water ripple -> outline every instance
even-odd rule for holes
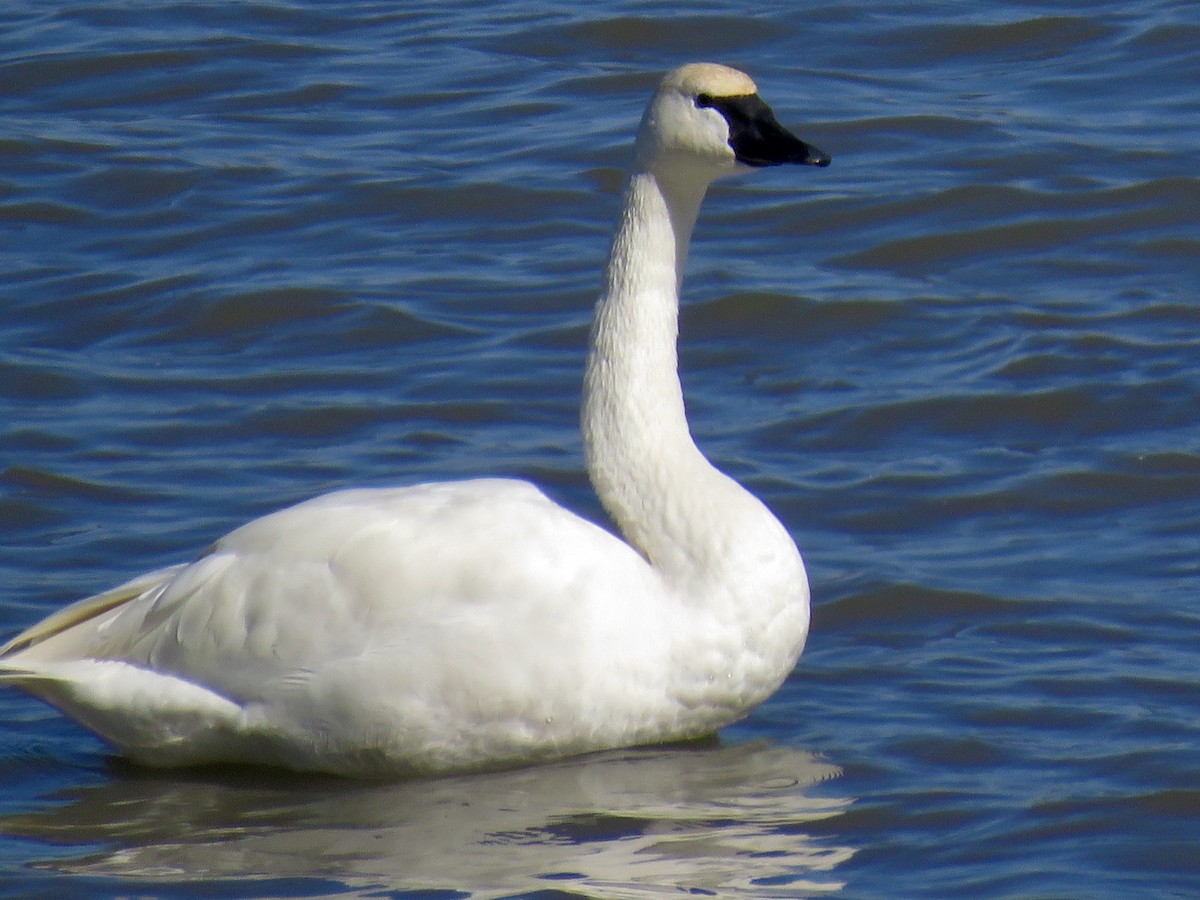
[[[697,441],[781,515],[804,549],[816,601],[808,650],[780,692],[706,753],[664,751],[503,776],[349,792],[228,775],[145,776],[105,764],[104,749],[40,706],[0,693],[0,812],[0,880],[21,895],[195,894],[186,872],[205,870],[229,896],[438,889],[486,897],[501,873],[506,890],[646,896],[670,889],[800,897],[846,885],[847,896],[1190,896],[1196,893],[1197,663],[1200,491],[1197,115],[1200,29],[1182,0],[1065,9],[1041,2],[961,9],[897,2],[743,9],[719,1],[691,11],[625,3],[450,5],[13,3],[0,11],[0,261],[5,273],[0,341],[0,571],[5,635],[83,593],[191,555],[243,520],[331,488],[496,474],[531,477],[586,515],[603,516],[583,477],[576,417],[587,325],[640,107],[659,70],[702,54],[747,67],[783,120],[834,155],[828,170],[771,171],[714,185],[693,241],[681,335],[685,390]]]

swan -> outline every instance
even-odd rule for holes
[[[809,586],[803,562],[791,535],[757,498],[707,462],[689,434],[677,365],[678,296],[690,237],[707,185],[726,174],[780,164],[828,165],[830,157],[783,129],[747,74],[723,65],[693,62],[665,75],[645,110],[590,337],[580,418],[587,474],[621,537],[552,502],[529,482],[489,479],[337,491],[261,517],[227,534],[193,562],[163,568],[66,607],[0,646],[0,679],[56,707],[135,762],[156,767],[232,762],[361,776],[441,773],[505,767],[587,752],[703,737],[745,715],[778,688],[802,652],[809,626]]]

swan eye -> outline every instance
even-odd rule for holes
[[[694,99],[695,106],[698,108],[712,108],[716,106],[715,98],[706,93],[699,93]]]

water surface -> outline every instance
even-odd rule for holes
[[[697,441],[780,513],[804,551],[814,589],[813,631],[804,657],[780,692],[714,746],[614,754],[514,773],[384,786],[356,786],[241,772],[147,774],[112,761],[104,747],[44,707],[11,692],[0,694],[0,896],[629,896],[691,891],[727,896],[1188,897],[1200,890],[1200,560],[1200,179],[1200,26],[1189,3],[1157,3],[833,4],[497,3],[465,9],[416,4],[58,4],[0,11],[0,304],[0,631],[7,635],[74,598],[193,554],[244,520],[329,489],[494,474],[530,478],[585,515],[602,516],[583,476],[575,418],[587,325],[637,116],[663,69],[704,57],[746,67],[783,120],[835,157],[830,169],[768,172],[712,190],[693,243],[681,332],[685,385]]]

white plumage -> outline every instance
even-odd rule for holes
[[[0,678],[58,707],[136,761],[158,766],[219,761],[255,762],[351,774],[434,772],[506,765],[605,748],[702,736],[742,716],[776,689],[802,651],[808,627],[808,584],[800,556],[788,533],[759,501],[708,463],[690,438],[677,371],[676,340],[679,286],[692,226],[707,186],[714,178],[751,166],[791,163],[826,164],[829,158],[783,131],[740,71],[698,63],[669,73],[648,106],[595,320],[585,382],[582,424],[589,476],[625,540],[555,504],[527,482],[495,479],[336,492],[257,519],[227,535],[195,562],[151,573],[54,614],[0,648]]]

